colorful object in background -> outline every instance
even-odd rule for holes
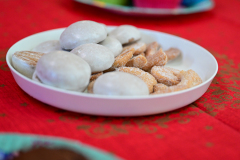
[[[93,2],[98,4],[102,4],[105,5],[105,3],[117,5],[123,5],[124,6],[129,5],[129,2],[131,1],[127,0],[94,0]]]
[[[146,16],[163,16],[176,15],[189,14],[207,11],[212,9],[214,6],[214,1],[212,0],[196,0],[194,1],[199,1],[199,3],[194,3],[194,5],[188,6],[184,6],[180,4],[185,0],[177,0],[178,4],[173,7],[173,2],[172,0],[166,1],[165,8],[150,8],[138,6],[134,6],[133,2],[134,4],[139,3],[140,5],[140,0],[130,0],[128,1],[128,5],[118,5],[104,2],[102,2],[106,0],[75,0],[75,1],[95,7],[103,9],[109,11],[119,14],[125,15]],[[170,7],[170,2],[172,2],[171,6],[174,8],[166,8],[167,2],[169,7]],[[149,4],[150,1],[145,2]],[[154,2],[158,4],[158,1]],[[193,1],[195,0],[191,0],[189,1]]]
[[[13,156],[14,158],[17,154],[17,152],[9,153],[7,153],[0,149],[0,160],[9,160],[13,159]]]
[[[91,2],[91,1],[95,4],[99,6],[104,7],[107,5],[114,5],[127,6],[131,6],[143,8],[155,8],[170,9],[177,8],[181,6],[186,7],[190,7],[198,4],[204,1],[209,1],[207,0],[90,0],[87,2]]]
[[[182,0],[181,5],[188,7],[191,6],[195,5],[202,2],[207,1],[205,0]]]
[[[133,0],[133,3],[135,7],[148,8],[176,8],[180,5],[181,1],[182,0]]]
[[[75,152],[79,154],[78,157],[86,157],[87,159],[102,160],[102,159],[107,160],[116,160],[120,159],[120,158],[111,154],[98,149],[79,142],[61,138],[54,137],[40,136],[35,135],[19,134],[0,134],[0,160],[11,160],[15,157],[21,155],[22,151],[26,152],[27,151],[31,151],[29,150],[38,148],[61,149],[65,149],[61,151],[63,151],[66,149],[70,151],[71,152]],[[53,155],[49,155],[51,160],[52,160],[54,156]],[[68,154],[68,159],[72,159],[69,156],[73,154]],[[64,155],[65,159],[66,158],[67,154]],[[58,156],[56,159],[59,158]]]

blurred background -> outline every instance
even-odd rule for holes
[[[240,129],[239,121],[240,91],[240,81],[239,77],[240,63],[240,56],[238,52],[240,35],[240,0],[131,0],[43,0],[39,1],[27,0],[0,0],[0,101],[0,132],[16,132],[56,136],[74,139],[103,149],[126,159],[230,159],[239,159]],[[150,116],[124,118],[117,118],[85,115],[66,111],[49,106],[34,99],[21,90],[15,82],[7,66],[5,56],[9,48],[18,41],[30,35],[47,30],[66,27],[73,23],[82,20],[91,20],[111,26],[116,26],[127,24],[146,29],[154,30],[171,34],[190,40],[205,48],[213,54],[219,63],[219,70],[209,89],[202,97],[192,104],[176,111]],[[38,118],[29,113],[39,113]]]
[[[194,0],[164,0],[167,2],[163,7],[159,1],[149,0],[142,3],[138,0],[131,1],[129,0],[100,0],[96,1],[86,0],[80,0],[76,1],[70,0],[54,0],[50,1],[44,0],[40,2],[36,2],[28,0],[10,1],[12,0],[1,0],[1,6],[0,17],[1,39],[2,43],[0,45],[2,49],[8,48],[17,41],[25,37],[35,33],[51,29],[66,27],[77,21],[84,20],[90,20],[100,22],[109,25],[117,26],[123,24],[130,24],[140,28],[150,29],[177,35],[195,42],[206,48],[210,48],[214,46],[216,51],[220,51],[227,48],[224,48],[225,41],[216,41],[216,35],[227,38],[231,35],[236,35],[233,28],[240,21],[234,17],[240,14],[238,12],[239,1],[233,0],[227,2],[223,0],[208,1],[208,6],[204,9],[195,11],[193,10],[184,13],[184,9],[193,8],[207,0]],[[160,8],[149,8],[144,8],[144,5],[152,7],[162,7]],[[227,22],[219,25],[217,25],[223,21]],[[206,36],[209,41],[205,42]],[[129,13],[127,12],[122,12],[126,9]],[[143,8],[139,9],[138,5]],[[166,6],[171,7],[166,9]]]

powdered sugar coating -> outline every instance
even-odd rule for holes
[[[166,67],[164,68],[172,72],[178,79],[178,81],[181,81],[181,75],[180,74],[181,70],[174,68],[168,67]]]
[[[160,89],[153,93],[154,94],[158,94],[169,93],[179,91],[193,87],[202,83],[202,81],[198,74],[194,71],[190,69],[191,70],[185,71],[180,71],[181,82],[176,85],[170,86],[169,87]]]
[[[189,87],[185,85],[176,85],[174,86],[170,86],[164,89],[163,87],[162,89],[155,91],[157,92],[152,93],[152,95],[157,94],[170,93],[183,90],[190,88]]]
[[[179,56],[181,52],[179,49],[175,48],[171,48],[163,52],[167,53],[166,54],[168,58],[168,61],[172,60]]]
[[[48,54],[43,55],[39,60],[36,67],[36,75],[42,83],[48,85],[68,90],[79,91],[83,91],[87,86],[89,82],[91,71],[90,67],[87,62],[86,62],[81,58],[71,53],[63,51],[56,51]]]
[[[88,43],[98,43],[102,41],[107,37],[107,33],[106,26],[103,24],[92,21],[86,21],[88,20],[84,21],[80,21],[72,24],[64,30],[60,37],[60,44],[63,49],[70,50],[75,48],[80,45]]]
[[[114,62],[112,66],[112,68],[116,68],[120,67],[125,66],[126,63],[132,58],[134,51],[134,49],[132,48],[126,48],[128,49],[124,49],[121,53],[121,54],[116,57]]]
[[[90,65],[92,73],[100,72],[105,70],[111,67],[114,62],[114,56],[112,52],[107,48],[101,45],[92,43],[88,43],[90,44],[84,44],[77,47],[70,52],[73,53],[82,58]]]
[[[162,83],[168,86],[170,86],[178,84],[180,81],[177,76],[176,77],[169,67],[157,66],[153,66],[151,70],[151,74],[156,78],[159,83]]]
[[[46,41],[41,43],[32,49],[32,51],[45,53],[46,54],[53,51],[62,50],[60,44],[59,40],[48,40],[50,41]]]
[[[190,69],[191,70],[186,71],[186,75],[182,75],[182,80],[184,84],[184,81],[188,80],[189,81],[190,79],[191,83],[191,86],[189,87],[193,87],[202,83],[202,80],[196,72]]]
[[[125,66],[128,67],[132,67],[141,68],[145,66],[147,62],[147,60],[145,56],[141,55],[138,55],[129,60]]]
[[[148,88],[146,84],[141,79],[136,76],[132,75],[128,73],[118,72],[108,72],[110,73],[106,73],[99,77],[95,82],[93,88],[93,92],[94,94],[109,95],[109,96],[114,95],[120,95],[118,96],[125,95],[129,96],[148,95],[149,93]]]
[[[150,56],[154,54],[159,50],[160,46],[156,41],[155,41],[151,43],[147,46],[146,51],[146,56]]]
[[[133,55],[138,55],[146,51],[147,45],[143,42],[135,42],[135,43],[128,45],[124,47],[125,49],[125,47],[134,48],[135,52],[134,51]]]
[[[166,85],[161,83],[157,83],[159,84],[154,85],[154,92],[161,91],[166,89],[169,87]]]
[[[12,57],[12,63],[14,68],[20,73],[24,75],[29,78],[32,78],[33,73],[35,69],[37,63],[41,56],[45,54],[44,53],[29,51],[17,51],[19,52],[15,52]]]
[[[141,38],[141,34],[139,30],[135,27],[131,25],[122,25],[116,28],[108,34],[110,35],[108,36],[112,36],[119,40],[121,44],[126,44],[137,41],[138,40]]]
[[[122,45],[116,38],[112,37],[107,37],[105,40],[99,43],[100,44],[106,47],[113,52],[114,56],[114,57],[118,56],[121,52],[123,48]]]
[[[146,53],[147,63],[142,69],[146,71],[148,71],[154,66],[164,66],[167,62],[167,58],[166,54],[162,51],[161,47],[157,52],[151,55],[147,55]]]

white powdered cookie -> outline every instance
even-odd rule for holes
[[[107,37],[105,40],[99,43],[100,44],[106,47],[112,51],[114,55],[114,57],[118,56],[121,52],[123,48],[122,45],[116,38],[112,37]]]
[[[107,37],[107,33],[106,26],[103,24],[92,21],[80,21],[72,24],[64,30],[60,37],[60,44],[63,49],[68,50],[74,49],[80,45],[88,43],[98,43],[102,41]]]
[[[114,61],[114,56],[112,52],[107,48],[101,45],[92,43],[88,43],[90,44],[84,44],[72,50],[71,52],[77,55],[83,59],[90,65],[92,73],[100,72],[105,70],[111,67]]]
[[[143,81],[139,78],[136,76],[132,75],[128,73],[120,72],[110,72],[102,75],[97,79],[96,80],[93,87],[93,92],[94,94],[109,95],[109,96],[114,95],[126,95],[131,96],[144,95],[148,95],[149,93],[148,88],[144,81]]]
[[[46,54],[50,52],[55,51],[62,50],[60,45],[59,40],[48,40],[50,41],[46,41],[41,43],[32,49],[32,51],[44,53]]]
[[[141,34],[139,30],[135,27],[130,25],[122,25],[116,28],[112,31],[109,34],[109,36],[115,37],[117,39],[122,43],[120,44],[126,44],[134,42],[140,39],[141,38]]]
[[[44,84],[51,86],[68,90],[79,91],[83,91],[87,86],[89,82],[91,71],[90,67],[87,62],[83,60],[83,59],[76,55],[68,52],[62,51],[56,51],[49,53],[42,56],[39,60],[37,64],[33,79],[37,79]]]

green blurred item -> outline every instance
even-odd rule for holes
[[[123,6],[129,5],[129,0],[93,0],[96,2],[101,2],[110,4],[119,5],[125,5]]]

